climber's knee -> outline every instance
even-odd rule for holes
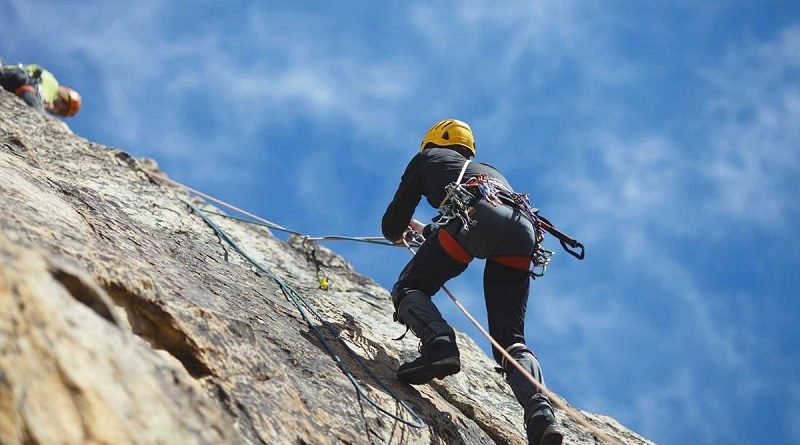
[[[531,373],[535,379],[541,383],[543,383],[542,372],[538,361],[534,353],[523,343],[514,343],[506,348],[506,352],[527,371]],[[518,372],[517,367],[510,363],[504,355],[502,359],[501,366],[509,379],[513,373]]]
[[[505,349],[508,354],[516,360],[519,361],[519,359],[525,358],[529,355],[535,357],[532,351],[528,349],[526,345],[522,343],[514,343]],[[508,373],[516,367],[509,363],[506,355],[502,355],[501,364],[502,368]]]
[[[533,352],[522,343],[516,343],[509,346],[506,350],[516,363],[510,363],[507,359],[503,359],[501,364],[505,373],[506,380],[515,396],[521,406],[526,407],[530,399],[537,394],[543,392],[545,384],[541,368],[538,361]],[[521,368],[531,375],[536,382],[532,382],[519,368]]]
[[[31,85],[28,84],[24,84],[20,86],[14,91],[14,94],[20,97],[21,97],[26,93],[35,93],[35,87]]]
[[[392,291],[391,295],[393,304],[395,311],[393,315],[394,320],[402,324],[407,324],[402,318],[400,308],[403,300],[409,295],[413,293],[420,293],[424,294],[422,291],[415,289],[408,288],[395,286]]]

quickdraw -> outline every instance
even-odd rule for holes
[[[437,221],[440,226],[444,225],[454,219],[459,218],[463,224],[462,232],[465,233],[477,223],[472,219],[473,213],[470,211],[475,200],[475,195],[466,188],[463,184],[452,183],[446,186],[446,197],[442,204],[439,208],[440,216]]]
[[[322,267],[321,263],[316,256],[316,247],[309,237],[304,237],[302,244],[306,253],[307,260],[313,263],[315,267],[316,276],[321,290],[329,290],[330,286],[330,280],[327,274]]]
[[[468,159],[464,164],[457,179],[445,187],[446,195],[438,208],[440,215],[436,223],[441,226],[458,217],[463,222],[462,230],[465,234],[477,222],[471,219],[470,213],[472,203],[475,201],[475,195],[462,184],[461,181],[471,160]]]

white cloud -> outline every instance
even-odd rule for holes
[[[472,0],[456,4],[432,5],[428,3],[415,3],[410,11],[410,17],[419,32],[426,36],[429,45],[442,60],[444,66],[460,66],[471,65],[476,70],[487,67],[475,65],[476,60],[484,60],[500,77],[490,79],[503,85],[512,80],[512,75],[525,69],[525,81],[535,85],[562,68],[564,63],[574,63],[580,66],[579,70],[588,80],[614,84],[629,81],[637,74],[625,60],[618,57],[610,40],[612,25],[620,19],[600,1],[555,1],[531,2],[522,0],[497,3],[491,3]],[[533,60],[537,63],[529,64]]]
[[[714,186],[714,196],[706,203],[710,209],[749,224],[763,227],[786,226],[797,213],[797,194],[800,189],[797,181],[800,176],[800,70],[800,26],[784,29],[775,40],[767,42],[750,42],[741,47],[731,49],[719,65],[705,67],[699,70],[713,88],[713,95],[705,109],[706,116],[712,124],[708,136],[711,151],[697,160],[706,166],[704,173]]]
[[[675,437],[661,426],[677,421],[688,423],[679,430],[697,430],[706,443],[720,443],[732,439],[725,431],[734,428],[732,409],[738,402],[764,390],[774,391],[770,378],[750,366],[768,346],[758,334],[759,320],[748,316],[758,310],[755,301],[766,296],[748,294],[726,295],[689,257],[693,252],[680,252],[670,244],[694,240],[713,227],[713,233],[728,233],[754,227],[777,230],[787,227],[797,212],[798,179],[800,174],[800,29],[788,28],[773,41],[749,44],[730,51],[724,62],[702,71],[713,88],[703,110],[702,125],[685,117],[675,117],[692,135],[688,138],[673,137],[666,131],[591,129],[576,132],[570,144],[577,148],[565,163],[573,167],[571,177],[554,176],[549,180],[573,208],[580,209],[580,215],[562,223],[600,254],[612,261],[617,250],[623,262],[610,265],[611,276],[618,268],[622,277],[640,274],[643,298],[675,302],[666,317],[676,317],[675,331],[651,332],[638,326],[648,320],[634,313],[621,317],[610,308],[597,319],[591,318],[597,309],[576,303],[581,300],[564,294],[544,309],[555,311],[548,318],[563,320],[549,325],[549,330],[586,329],[602,344],[617,329],[648,337],[655,352],[664,352],[678,369],[669,383],[638,387],[639,403],[631,410],[618,406],[613,410],[624,418],[630,418],[657,437]],[[708,365],[713,375],[730,380],[725,397],[704,386],[707,378],[695,374]],[[584,403],[602,405],[603,392],[592,389],[579,372],[569,380],[588,389],[580,391]],[[709,364],[690,364],[673,342],[685,343],[708,358]],[[589,355],[587,343],[572,353],[578,363]],[[705,248],[721,248],[705,237]],[[679,141],[689,139],[700,140],[693,147]],[[579,212],[561,212],[569,217]]]
[[[703,284],[698,282],[698,277],[694,275],[689,267],[667,258],[662,258],[645,266],[646,270],[657,278],[665,297],[675,301],[677,309],[673,315],[680,317],[686,312],[689,317],[690,334],[683,334],[691,337],[696,343],[705,346],[707,356],[712,357],[716,365],[726,371],[742,374],[746,372],[747,358],[756,351],[746,349],[742,346],[752,344],[749,338],[754,334],[737,324],[740,314],[736,313],[742,308],[736,306],[732,300],[719,295],[712,289],[704,288]],[[676,330],[682,329],[676,326]]]
[[[655,437],[685,437],[687,431],[692,431],[692,435],[699,433],[700,437],[695,437],[691,443],[730,443],[735,440],[730,408],[712,394],[705,393],[702,388],[702,379],[698,379],[691,368],[684,366],[672,369],[667,380],[658,382],[652,390],[634,395],[635,404],[631,409],[639,413],[638,418],[643,430],[648,431]]]
[[[579,215],[563,224],[594,248],[619,250],[630,275],[632,267],[645,273],[658,286],[657,295],[678,300],[689,314],[693,328],[713,355],[730,370],[740,369],[751,350],[743,351],[741,346],[754,344],[733,322],[747,307],[716,308],[715,301],[725,300],[702,273],[685,264],[686,252],[670,254],[667,243],[688,241],[713,227],[715,232],[738,230],[743,223],[768,226],[779,224],[796,210],[797,179],[800,175],[800,94],[797,69],[800,65],[800,28],[790,28],[772,42],[756,44],[731,52],[722,67],[715,70],[712,79],[719,92],[712,97],[707,107],[713,123],[700,135],[710,140],[709,148],[683,146],[666,135],[592,131],[578,132],[573,142],[574,146],[591,148],[574,151],[567,163],[575,167],[573,176],[552,178],[556,190],[566,190],[567,201],[580,210]],[[711,190],[702,184],[708,180],[713,184]],[[573,216],[579,212],[562,212]]]
[[[585,295],[575,295],[568,292],[554,290],[552,286],[544,287],[541,292],[537,289],[534,293],[535,297],[531,305],[532,314],[535,326],[541,326],[543,331],[553,335],[567,336],[574,335],[602,338],[611,333],[633,327],[637,322],[636,317],[627,310],[622,307],[620,302],[612,299],[606,299],[602,291]],[[639,332],[640,328],[630,330]]]
[[[211,22],[195,29],[188,26],[175,30],[171,22],[182,15],[178,8],[153,0],[144,0],[133,6],[108,5],[102,2],[81,5],[73,30],[60,42],[64,58],[78,55],[89,61],[102,83],[92,87],[103,93],[85,94],[87,105],[106,110],[93,125],[99,128],[112,129],[117,144],[132,148],[136,145],[146,145],[172,158],[182,149],[165,145],[164,140],[190,141],[194,152],[213,153],[221,151],[217,146],[205,142],[187,113],[197,113],[213,120],[214,130],[221,138],[236,139],[243,145],[252,145],[252,138],[269,128],[286,128],[303,117],[323,126],[340,122],[352,128],[357,137],[369,139],[390,138],[405,128],[398,109],[416,88],[413,65],[403,58],[387,54],[380,58],[365,60],[365,43],[341,40],[346,37],[321,38],[317,31],[328,18],[311,14],[283,13],[256,6],[251,7],[246,21],[236,33]],[[19,12],[23,26],[33,26],[43,23],[53,30],[63,25],[62,8],[31,8],[20,2],[13,8]],[[186,105],[198,101],[207,109],[189,110]],[[163,106],[153,108],[149,103],[159,101]],[[104,103],[92,102],[93,98],[104,98]],[[372,149],[380,149],[386,144],[376,144]]]
[[[326,221],[326,225],[337,226],[343,221],[351,220],[354,215],[350,214],[348,210],[332,203],[344,203],[352,200],[345,193],[342,183],[342,179],[336,170],[331,168],[333,154],[323,151],[318,151],[298,160],[296,176],[293,186],[301,201],[310,204],[313,208],[314,217]]]
[[[684,160],[680,153],[680,149],[663,137],[653,136],[632,137],[607,133],[597,133],[584,136],[581,145],[591,148],[575,151],[571,160],[572,174],[568,177],[559,176],[552,180],[557,184],[555,190],[565,190],[562,195],[570,197],[566,201],[581,212],[563,212],[573,218],[564,224],[580,234],[585,243],[606,242],[620,250],[624,258],[635,261],[649,255],[652,247],[646,240],[656,230],[663,230],[675,234],[684,233],[691,224],[686,224],[687,212],[681,201],[690,191],[685,183],[686,177],[696,175],[691,164]]]

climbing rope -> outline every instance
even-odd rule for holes
[[[309,236],[296,231],[284,228],[273,223],[264,223],[250,220],[218,212],[203,210],[198,210],[207,214],[221,217],[245,223],[268,228],[292,234],[301,238],[303,247],[308,261],[314,265],[316,277],[322,290],[329,290],[330,286],[330,278],[325,272],[320,261],[317,259],[314,241],[352,241],[396,247],[402,247],[389,242],[384,237],[366,237],[332,236],[334,235],[315,237]]]
[[[388,241],[383,237],[360,237],[333,235],[321,236],[314,237],[292,230],[277,225],[273,223],[267,223],[250,220],[218,212],[200,209],[204,213],[253,225],[264,227],[298,236],[309,241],[352,241],[359,242],[382,245],[393,247],[403,247],[394,244]]]
[[[249,220],[221,213],[203,210],[197,210],[200,212],[211,214],[226,218],[240,221],[249,224],[261,226],[271,229],[294,235],[314,241],[352,241],[396,247],[402,247],[402,245],[396,245],[388,241],[383,237],[358,237],[331,235],[325,236],[313,237],[298,231],[292,230],[256,215],[238,207],[176,181],[164,175],[157,173],[143,170],[143,172],[152,178],[156,178],[182,188],[195,195],[253,219]]]
[[[297,309],[306,323],[354,387],[360,402],[362,398],[384,415],[404,424],[416,428],[423,428],[427,427],[423,420],[393,391],[386,384],[381,378],[377,376],[363,360],[344,340],[336,329],[316,310],[312,304],[283,279],[271,272],[250,256],[222,229],[205,215],[200,209],[188,202],[182,201],[196,214],[202,218],[207,225],[213,229],[216,234],[257,269],[265,274],[278,284],[284,294]],[[413,417],[413,422],[386,410],[370,397],[342,359],[334,350],[323,334],[312,321],[308,314],[312,314],[333,336],[345,350],[369,376],[376,383]]]
[[[223,239],[235,250],[257,268],[273,279],[296,308],[331,356],[356,389],[359,403],[362,397],[380,412],[406,425],[416,428],[422,428],[426,426],[423,420],[379,378],[347,344],[333,327],[315,310],[311,304],[283,280],[266,269],[244,252],[223,230],[207,217],[206,213],[263,226],[313,240],[348,240],[397,246],[377,237],[344,237],[340,236],[310,237],[300,232],[293,231],[159,174],[148,172],[149,175],[154,176],[181,187],[199,196],[245,215],[257,221],[251,221],[215,212],[202,211],[188,202],[182,201],[198,215]],[[365,371],[374,380],[406,410],[418,421],[413,423],[387,411],[368,396],[341,358],[332,348],[318,328],[313,324],[303,307],[313,314],[334,336],[348,353]],[[598,439],[609,444],[624,445],[620,440],[609,436],[593,425],[582,415],[559,396],[542,385],[503,348],[499,344],[470,313],[447,287],[443,286],[442,289],[455,305],[504,357],[510,363],[538,389],[545,394],[575,422],[590,431]],[[583,259],[583,245],[555,229],[547,220],[539,216],[543,228],[558,238],[565,249],[578,259]],[[400,247],[405,247],[414,255],[413,245],[419,246],[425,240],[418,234],[410,243],[404,239]],[[579,253],[567,249],[567,245],[581,249]]]

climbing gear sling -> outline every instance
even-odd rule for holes
[[[554,252],[543,248],[541,244],[544,239],[544,231],[548,232],[559,240],[563,248],[570,254],[580,260],[584,259],[584,248],[583,244],[556,229],[550,221],[539,215],[539,209],[533,207],[530,201],[529,194],[515,192],[502,182],[484,173],[472,177],[462,183],[468,165],[471,161],[467,158],[456,181],[452,182],[445,187],[446,195],[438,209],[440,214],[437,220],[437,225],[442,226],[457,218],[462,222],[461,233],[465,234],[478,222],[473,218],[475,211],[473,205],[478,199],[484,199],[493,206],[511,204],[521,210],[530,221],[534,228],[536,248],[530,258],[530,274],[533,279],[543,276]],[[496,257],[495,261],[517,268],[528,269],[527,262],[523,265],[518,257]]]

